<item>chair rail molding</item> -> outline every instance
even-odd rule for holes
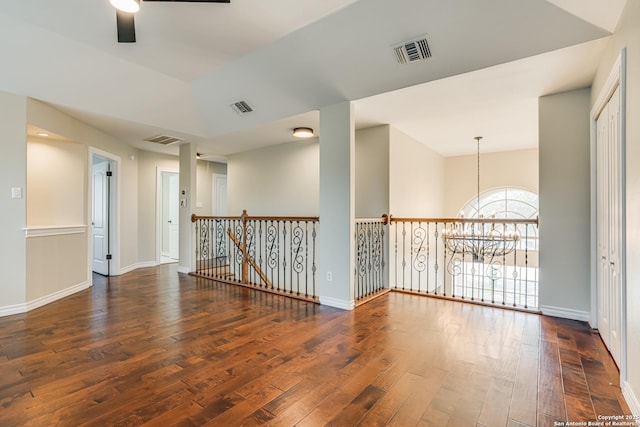
[[[30,226],[23,228],[26,238],[53,236],[76,234],[82,234],[86,233],[87,225],[50,225],[48,226]]]

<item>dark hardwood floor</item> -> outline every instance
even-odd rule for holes
[[[26,314],[0,318],[0,426],[210,425],[347,426],[552,426],[555,421],[589,421],[600,415],[629,414],[618,384],[618,372],[597,334],[592,333],[583,323],[392,292],[349,312],[178,274],[174,264],[139,270],[117,278],[96,278],[94,287]]]

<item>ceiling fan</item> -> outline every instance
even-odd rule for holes
[[[135,31],[134,15],[139,9],[139,0],[110,0],[110,2],[116,9],[118,40],[119,43],[136,43]],[[142,0],[148,2],[154,1],[173,2],[186,2],[209,3],[230,3],[231,0]]]

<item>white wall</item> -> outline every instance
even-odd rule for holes
[[[251,215],[264,215],[317,216],[319,212],[319,151],[318,138],[279,145],[237,154],[229,156],[227,165],[228,175],[228,215],[235,216],[242,214],[244,208]]]
[[[623,385],[623,391],[627,400],[636,415],[640,415],[640,311],[637,306],[640,301],[640,265],[637,261],[640,257],[640,187],[640,123],[638,119],[640,115],[640,0],[628,0],[615,33],[610,39],[603,59],[597,71],[593,85],[591,105],[595,103],[596,98],[600,93],[617,57],[625,46],[627,50],[627,65],[626,74],[627,82],[626,105],[626,202],[626,247],[627,317],[626,321],[627,331],[627,377]]]
[[[17,311],[25,303],[26,293],[26,241],[23,229],[26,224],[26,162],[27,140],[26,136],[27,118],[27,97],[0,92],[0,129],[2,129],[2,153],[0,157],[0,210],[2,217],[0,224],[0,232],[2,236],[2,243],[0,247],[0,314],[10,314]],[[23,189],[23,199],[11,199],[11,191],[14,187]]]
[[[481,145],[480,166],[480,192],[501,187],[512,187],[523,188],[538,193],[538,149],[533,149],[491,153],[482,153]],[[445,163],[446,174],[445,179],[445,203],[444,216],[451,217],[457,216],[459,212],[471,199],[477,195],[477,154],[461,156],[447,157]]]
[[[354,264],[355,175],[355,129],[354,106],[350,101],[320,109],[320,189],[319,196],[321,221],[318,236],[318,291],[321,304],[347,309],[353,309],[354,305],[353,287],[354,283]]]
[[[569,317],[588,320],[590,308],[590,132],[589,114],[590,89],[583,89],[539,98],[539,153],[540,171],[539,189],[540,235],[539,250],[540,256],[539,303],[543,313],[558,309]]]
[[[389,212],[389,126],[385,125],[364,129],[356,132],[355,155],[355,212],[356,218],[375,218]]]
[[[445,177],[445,158],[433,151],[414,139],[392,127],[390,127],[390,155],[389,178],[390,212],[394,217],[435,217],[442,216],[444,211]]]

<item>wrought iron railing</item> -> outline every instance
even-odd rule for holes
[[[380,218],[360,218],[355,220],[355,257],[354,300],[358,303],[365,302],[376,296],[381,295],[383,290],[388,290],[388,285],[385,270],[387,253],[385,251],[385,229],[388,222],[388,216],[384,215]]]
[[[318,217],[284,217],[250,216],[244,211],[240,217],[217,217],[192,215],[196,238],[196,268],[195,275],[229,283],[242,285],[307,300],[315,301],[317,297],[316,280],[316,247]]]
[[[527,310],[536,310],[538,306],[538,219],[477,219],[455,218],[398,218],[390,217],[390,243],[392,250],[390,265],[391,288],[395,290],[463,300],[484,304]]]

